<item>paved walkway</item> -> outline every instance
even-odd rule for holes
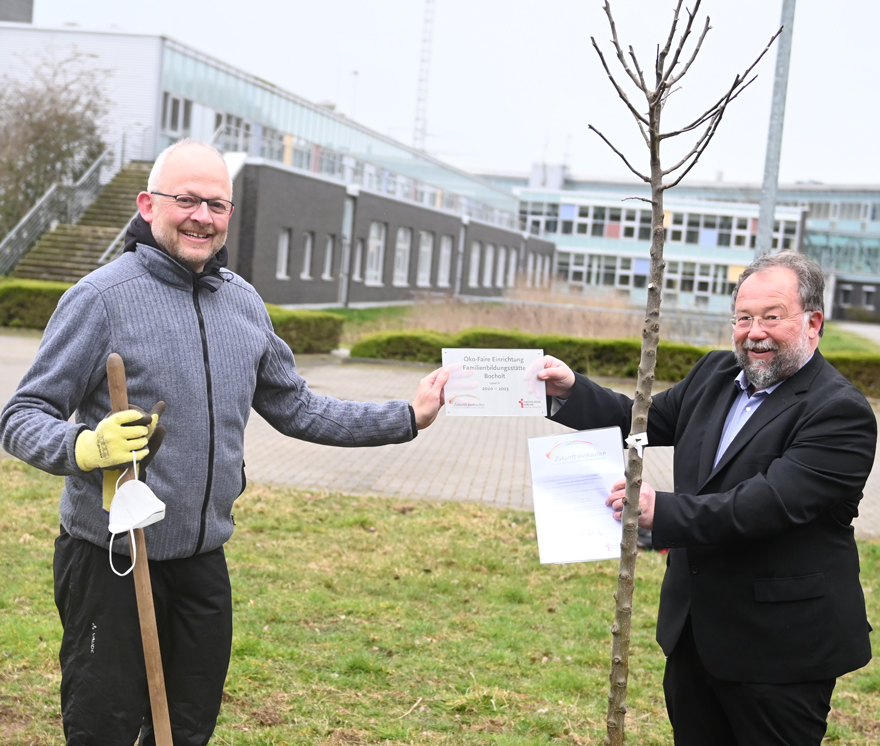
[[[532,509],[527,438],[564,432],[568,429],[542,418],[454,418],[441,413],[436,422],[412,443],[360,449],[333,448],[306,443],[281,436],[254,412],[246,432],[245,453],[248,480],[308,490],[340,491],[358,495],[383,495],[405,501],[425,499],[470,501],[519,510]],[[299,370],[316,393],[357,400],[384,401],[395,398],[412,398],[426,367],[375,363],[341,363],[334,356],[303,356],[298,359]],[[0,402],[6,402],[32,359],[39,342],[38,335],[24,333],[0,335]],[[858,537],[880,539],[880,463],[869,479],[860,515],[855,524]],[[659,490],[672,488],[672,448],[655,448],[646,450],[645,479]],[[623,381],[608,381],[604,384],[627,391],[633,384]]]

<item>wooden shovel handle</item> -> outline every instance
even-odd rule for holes
[[[147,553],[143,528],[133,530],[137,560],[133,572],[149,690],[153,724],[157,746],[173,746],[164,677],[148,563]],[[111,352],[106,364],[112,411],[119,412],[129,408],[124,364],[120,355]],[[127,469],[120,483],[134,479],[134,473]]]

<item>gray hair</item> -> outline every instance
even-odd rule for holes
[[[159,155],[153,165],[148,178],[147,191],[157,191],[161,177],[162,171],[169,155],[176,150],[183,147],[200,147],[214,154],[226,165],[223,155],[217,148],[210,143],[192,138],[184,138],[165,148]],[[230,200],[232,197],[232,180],[230,176]]]
[[[732,293],[731,308],[735,313],[736,302],[739,289],[745,280],[750,276],[759,272],[779,267],[789,269],[797,276],[799,297],[804,311],[820,311],[824,314],[824,297],[825,277],[820,265],[806,255],[796,251],[787,250],[774,254],[767,254],[757,258],[746,268],[740,276]],[[824,333],[824,319],[819,335]]]

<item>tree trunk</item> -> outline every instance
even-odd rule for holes
[[[637,552],[638,520],[640,515],[639,496],[642,483],[643,459],[638,449],[631,444],[627,452],[625,501],[621,518],[623,530],[614,622],[612,629],[613,640],[607,725],[606,746],[622,746],[625,740],[625,723],[632,609]],[[665,239],[662,176],[659,153],[659,132],[660,104],[653,104],[649,113],[649,128],[652,204],[652,233],[650,277],[636,389],[633,406],[630,437],[646,432],[656,365],[657,350],[660,334],[660,310],[664,268],[663,251]]]

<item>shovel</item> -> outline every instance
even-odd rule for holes
[[[154,732],[157,746],[173,746],[169,714],[150,577],[143,528],[133,529],[134,541],[132,548],[133,560],[136,552],[137,560],[133,571],[139,619],[144,652]],[[116,353],[111,353],[106,363],[112,412],[120,412],[129,408],[123,359]],[[127,470],[121,478],[120,484],[135,478],[131,470]]]

